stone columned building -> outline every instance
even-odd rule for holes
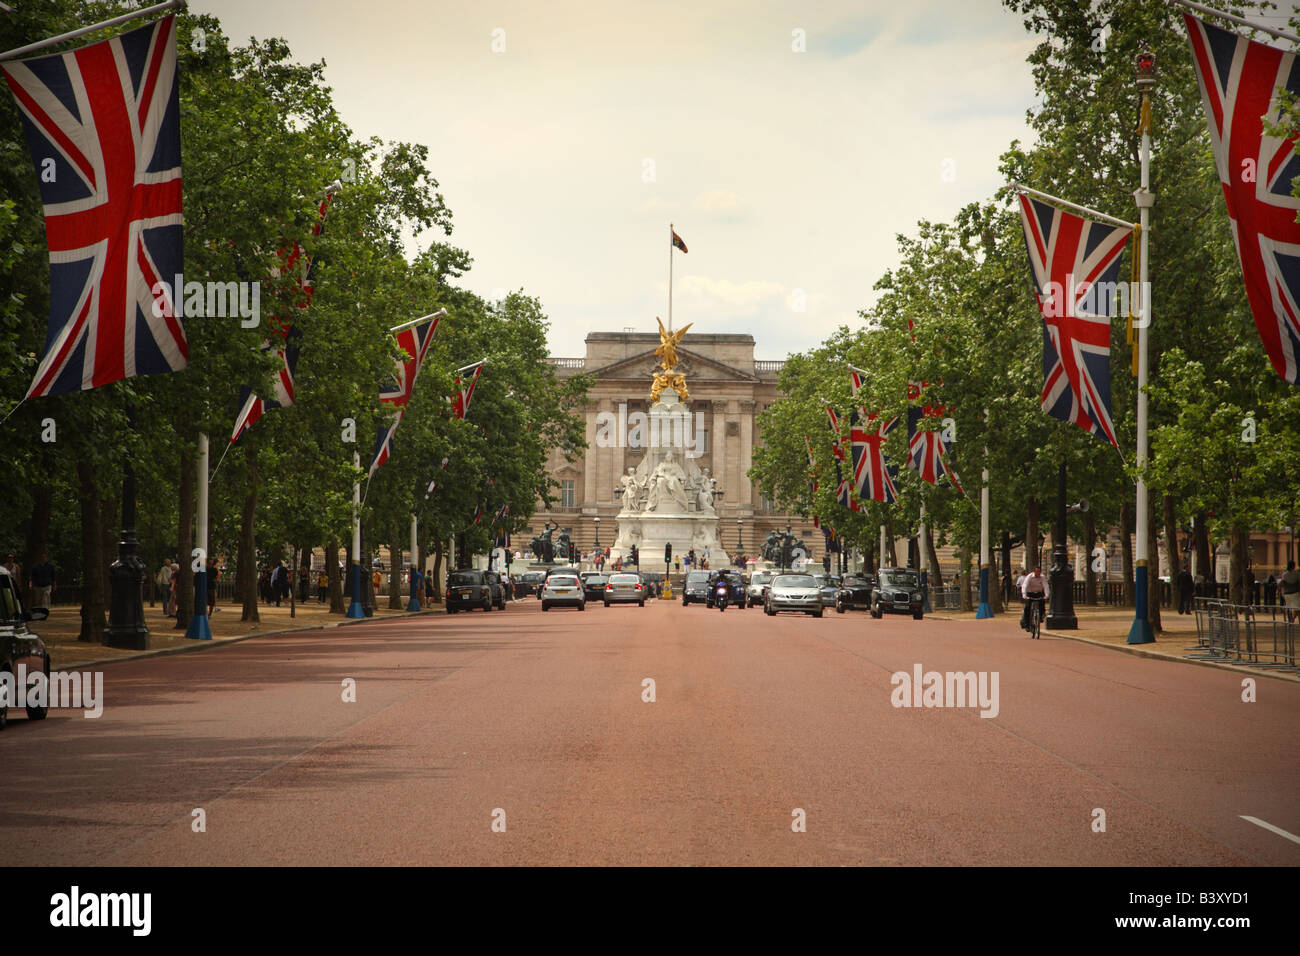
[[[685,374],[690,395],[691,427],[687,438],[698,466],[717,480],[718,541],[729,552],[755,556],[768,531],[790,527],[804,540],[813,558],[820,560],[825,542],[810,520],[777,510],[746,477],[760,440],[757,419],[762,410],[779,399],[776,381],[782,361],[755,360],[755,339],[749,334],[686,334],[679,345],[677,370]],[[636,447],[635,413],[648,414],[652,378],[659,365],[657,332],[592,332],[585,338],[586,356],[550,358],[561,376],[585,372],[595,378],[585,410],[587,449],[583,458],[570,463],[555,449],[547,462],[548,473],[561,485],[557,501],[548,509],[539,500],[529,531],[517,533],[513,540],[516,550],[526,550],[529,539],[549,521],[568,531],[580,550],[592,549],[598,534],[601,547],[612,546],[617,535],[616,516],[622,508],[620,478],[645,455],[645,447]],[[662,561],[662,554],[641,556],[645,570],[655,570]]]

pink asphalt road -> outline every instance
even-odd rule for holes
[[[1028,640],[1010,618],[974,623],[828,613],[824,619],[661,603],[542,612],[536,600],[522,600],[502,612],[438,615],[256,639],[215,650],[115,664],[104,668],[105,707],[99,720],[63,710],[38,723],[17,716],[0,736],[0,863],[11,864],[135,865],[268,864],[959,864],[1200,865],[1300,864],[1300,845],[1243,817],[1300,835],[1300,684],[1259,678],[1256,703],[1244,703],[1241,673],[1140,658],[1063,639]],[[891,673],[925,671],[998,672],[998,714],[984,719],[976,708],[894,708]],[[344,679],[356,681],[356,702],[343,701]],[[202,809],[207,832],[193,832],[194,810]],[[1105,811],[1105,832],[1093,832],[1097,808]],[[654,680],[655,702],[643,701],[646,678]],[[802,810],[807,832],[791,830]]]

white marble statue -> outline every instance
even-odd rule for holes
[[[623,510],[630,513],[640,510],[642,503],[643,483],[639,481],[635,473],[635,468],[629,467],[626,475],[622,477],[621,482],[623,489]]]
[[[644,509],[648,512],[682,512],[686,510],[687,502],[687,478],[684,470],[675,460],[673,454],[670,450],[664,459],[655,469],[649,480],[649,495]]]
[[[713,487],[710,477],[708,468],[704,468],[698,482],[697,499],[699,512],[714,514],[713,497]]]

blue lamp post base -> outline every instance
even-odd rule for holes
[[[1135,570],[1135,592],[1136,608],[1135,617],[1126,642],[1131,645],[1154,643],[1155,639],[1148,617],[1148,569],[1145,563],[1141,563]]]
[[[357,619],[366,617],[361,600],[361,568],[359,562],[354,561],[351,570],[351,603],[346,613],[346,618]]]
[[[186,639],[205,640],[211,640],[212,636],[206,612],[207,604],[206,570],[195,573],[195,611],[190,617],[185,635]]]
[[[409,613],[421,610],[422,606],[419,599],[419,591],[420,583],[417,581],[414,566],[412,566],[410,576],[410,598],[406,609]]]
[[[976,620],[988,619],[994,617],[989,601],[989,569],[985,567],[979,570],[979,602],[976,613]]]

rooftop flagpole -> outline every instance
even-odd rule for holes
[[[673,272],[673,254],[674,244],[673,240],[674,230],[674,225],[670,222],[670,257],[668,299],[668,314],[669,320],[668,327],[668,331],[671,332],[673,327],[672,312]]]
[[[171,9],[183,8],[187,7],[187,0],[168,0],[161,3],[53,37],[18,48],[0,54],[0,61],[11,59],[104,29],[109,28],[136,19]]]

